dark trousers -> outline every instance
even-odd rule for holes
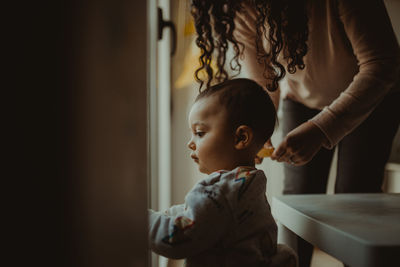
[[[385,98],[369,117],[352,132],[341,140],[338,145],[337,173],[335,187],[335,193],[369,193],[382,192],[382,185],[384,174],[384,169],[390,154],[393,139],[399,126],[400,118],[400,92],[388,94]],[[328,176],[334,151],[322,148],[309,163],[303,166],[284,165],[284,189],[283,194],[311,194],[326,193]],[[308,108],[301,104],[288,99],[284,99],[282,105],[283,118],[282,129],[284,136],[294,128],[316,115],[320,111]],[[313,248],[311,244],[298,237],[299,267],[306,267],[310,265]]]

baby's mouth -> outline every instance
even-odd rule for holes
[[[197,164],[199,161],[199,160],[196,156],[192,154],[191,157]]]

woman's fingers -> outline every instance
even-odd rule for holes
[[[287,138],[285,138],[279,145],[272,155],[271,154],[271,159],[280,162],[285,162],[293,165],[297,165],[298,161],[297,163],[296,158],[298,158],[291,147],[289,147],[287,142]]]
[[[286,143],[284,140],[283,143],[282,141],[273,153],[272,152],[271,159],[273,160],[277,160],[279,162],[286,161],[289,156],[289,153],[288,155],[286,147]]]
[[[320,129],[311,122],[306,122],[289,132],[288,134],[279,145],[274,153],[272,154],[271,159],[276,160],[279,162],[286,162],[294,165],[299,166],[303,165],[310,161],[313,157],[320,149],[323,143],[326,142],[326,138]]]
[[[288,162],[286,162],[292,165],[299,165],[301,163],[298,159],[297,161],[295,155],[291,155],[293,156],[290,156]]]
[[[279,162],[285,162],[293,165],[297,165],[299,164],[301,160],[295,158],[299,158],[294,154],[286,151],[285,152],[281,154],[277,154],[280,156],[275,159],[276,160]]]
[[[264,144],[264,148],[268,148],[266,149],[270,148],[273,148],[273,145],[271,139],[270,139]]]

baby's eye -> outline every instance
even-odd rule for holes
[[[205,132],[201,131],[197,131],[196,133],[195,131],[195,135],[199,137],[200,137],[204,136]]]

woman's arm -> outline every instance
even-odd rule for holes
[[[383,2],[379,0],[370,0],[366,1],[356,0],[340,0],[338,7],[339,13],[344,29],[358,62],[359,71],[346,89],[339,97],[312,119],[296,128],[287,135],[272,155],[270,159],[291,163],[295,165],[302,165],[308,162],[322,146],[332,148],[345,136],[353,130],[366,119],[391,89],[399,77],[400,56],[399,47]]]
[[[339,142],[342,138],[353,130],[363,121],[367,118],[390,90],[399,77],[400,57],[399,47],[389,18],[382,0],[340,0],[338,3],[338,11],[346,34],[351,44],[354,54],[358,61],[359,71],[347,88],[332,104],[327,107],[315,117],[311,121],[323,131],[329,140],[328,148],[331,148]]]

